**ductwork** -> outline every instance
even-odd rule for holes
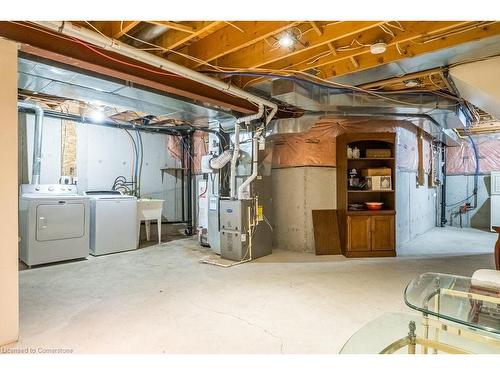
[[[465,123],[456,101],[431,94],[424,93],[402,94],[386,94],[382,97],[346,90],[328,89],[311,85],[298,84],[290,81],[277,80],[273,82],[272,93],[274,97],[287,103],[304,109],[307,114],[299,118],[283,119],[274,120],[268,130],[271,134],[303,132],[308,130],[321,118],[327,116],[338,117],[374,117],[395,120],[406,120],[413,123],[435,138],[447,144],[453,144],[457,141],[450,129],[464,127]]]
[[[223,168],[232,158],[232,152],[231,150],[227,150],[222,153],[222,154],[215,158],[211,159],[209,163],[210,167],[210,168],[218,170],[219,169]]]
[[[260,106],[264,106],[272,110],[266,117],[266,123],[268,123],[277,111],[277,105],[274,103],[220,80],[208,76],[172,62],[166,59],[138,49],[116,40],[107,37],[95,32],[66,21],[33,21],[38,25],[53,31],[59,33],[75,38],[102,48],[136,60],[147,64],[168,72],[196,81],[208,86],[233,95]]]
[[[38,185],[40,182],[41,160],[42,142],[43,129],[44,111],[39,105],[33,103],[18,101],[18,107],[23,109],[33,111],[35,114],[34,142],[33,155],[32,176],[31,180],[31,184]]]

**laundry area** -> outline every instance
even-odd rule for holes
[[[0,188],[2,202],[0,246],[0,349],[6,354],[251,354],[500,353],[500,23],[496,21],[393,21],[0,21],[1,108],[5,119],[0,145],[0,158],[7,161]]]

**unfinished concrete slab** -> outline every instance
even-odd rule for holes
[[[276,250],[272,255],[228,269],[199,263],[209,254],[192,239],[183,239],[134,251],[20,271],[20,339],[16,347],[67,348],[80,353],[337,353],[349,337],[365,324],[386,312],[409,312],[403,301],[403,289],[412,278],[426,271],[450,273],[470,276],[477,268],[493,268],[491,236],[483,232],[488,237],[472,246],[462,240],[460,249],[453,245],[457,253],[470,247],[470,255],[425,257],[419,256],[372,259],[348,259],[341,256],[315,256],[311,254]],[[440,236],[431,230],[430,235],[438,241]],[[443,236],[442,242],[449,243],[449,237]],[[445,245],[436,244],[436,248],[445,249]]]

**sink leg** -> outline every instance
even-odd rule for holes
[[[161,241],[161,232],[162,222],[161,217],[157,219],[158,235],[158,242],[160,245]]]
[[[146,232],[146,239],[149,243],[150,239],[150,220],[146,220],[145,222]]]

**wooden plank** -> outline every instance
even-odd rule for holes
[[[354,69],[348,58],[346,59],[345,55],[339,52],[338,56],[331,58],[331,55],[317,60],[313,65],[306,66],[305,64],[294,66],[293,69],[300,70],[305,70],[315,67],[320,69],[319,77],[325,79],[336,77],[356,71],[360,71],[403,59],[414,57],[421,54],[439,50],[472,41],[500,34],[500,22],[495,22],[487,26],[481,27],[465,32],[453,34],[425,42],[419,42],[418,40],[422,35],[410,38],[402,34],[399,39],[398,46],[393,42],[389,43],[386,52],[381,55],[372,55],[367,49],[356,54],[356,58],[360,68]],[[459,26],[467,26],[464,24],[471,22],[464,22]],[[452,30],[448,27],[440,31]],[[434,29],[434,34],[438,31]]]
[[[312,210],[313,225],[316,255],[336,255],[341,254],[341,250],[338,225],[337,210],[326,209],[328,210]]]
[[[308,23],[306,28],[301,24],[301,29],[303,34],[299,44],[297,44],[290,49],[286,48],[271,48],[265,40],[240,50],[236,52],[225,56],[218,60],[218,65],[230,67],[263,67],[274,62],[296,55],[301,55],[320,46],[322,46],[328,49],[327,44],[332,41],[346,37],[351,37],[364,31],[378,26],[384,22],[366,21],[345,21],[332,24],[324,27],[322,35],[318,35]]]
[[[163,35],[156,39],[153,43],[161,46],[168,50],[169,49],[175,49],[192,40],[192,39],[201,37],[205,36],[211,32],[213,32],[219,28],[224,27],[226,24],[222,21],[193,21],[188,24],[194,29],[193,33],[187,34],[184,32],[177,30],[171,30]]]
[[[160,26],[165,26],[171,29],[181,31],[186,33],[190,33],[190,34],[195,32],[193,28],[193,27],[176,22],[168,21],[144,21],[147,23]]]
[[[235,52],[281,32],[299,23],[300,22],[281,21],[277,22],[273,21],[242,21],[235,22],[213,33],[199,41],[192,43],[188,48],[186,52],[188,55],[193,56],[201,60],[209,62],[228,54]],[[202,65],[195,63],[188,63],[187,66],[192,68]]]
[[[118,39],[130,31],[140,23],[140,21],[122,21],[114,21],[112,22],[111,23],[111,34],[114,39]]]

